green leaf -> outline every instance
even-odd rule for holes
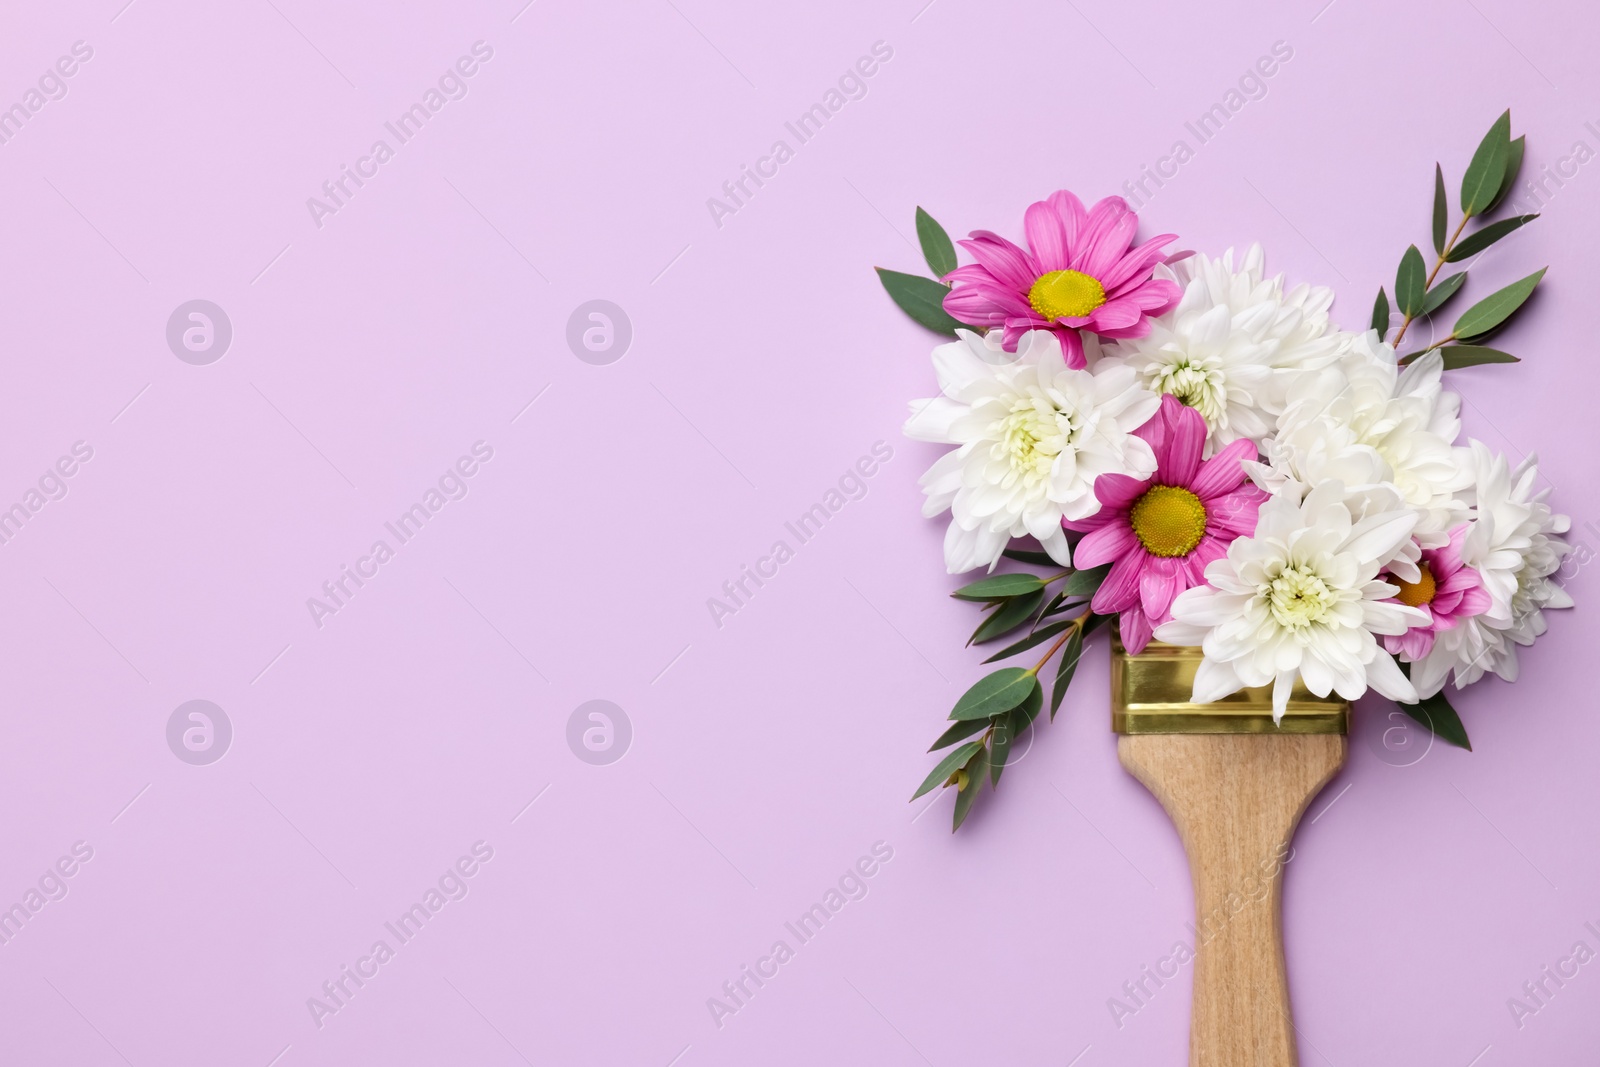
[[[1061,655],[1054,681],[1050,709],[1052,722],[1074,675],[1083,648],[1083,629],[1081,626],[1067,642]]]
[[[1425,295],[1427,271],[1421,253],[1413,243],[1404,254],[1397,272],[1395,287],[1396,306],[1408,320],[1420,315]]]
[[[952,832],[956,831],[965,820],[987,775],[988,763],[988,749],[980,747],[964,767],[968,777],[967,787],[959,792],[954,808]]]
[[[1520,362],[1518,358],[1503,351],[1486,347],[1462,345],[1442,347],[1443,369],[1450,370],[1483,364]]]
[[[1021,734],[1026,728],[1032,724],[1042,707],[1044,698],[1043,687],[1040,683],[1018,708],[1014,709],[1010,714],[1016,720],[1016,728],[1013,732],[1013,739]]]
[[[1443,255],[1447,238],[1448,220],[1448,209],[1447,196],[1441,166],[1436,162],[1436,178],[1432,222],[1432,238],[1436,254]]]
[[[986,720],[980,719],[959,721],[951,725],[934,743],[927,752],[933,752],[953,744],[985,729],[988,724]]]
[[[1046,625],[1034,631],[1027,636],[984,660],[983,663],[989,663],[1012,656],[1043,643],[1062,632],[1067,626],[1072,625],[1071,621],[1061,621]]]
[[[1547,268],[1542,269],[1501,289],[1468,308],[1458,319],[1453,329],[1454,338],[1465,341],[1481,337],[1503,324],[1529,297],[1542,278]]]
[[[1430,729],[1435,735],[1452,744],[1471,751],[1470,741],[1458,714],[1441,692],[1437,695],[1424,699],[1418,704],[1399,704],[1400,708],[1413,719]]]
[[[1061,565],[1045,552],[1035,552],[1030,550],[1016,549],[1007,549],[1002,552],[1005,557],[1019,562],[1048,567],[1060,567]]]
[[[968,644],[983,644],[1001,637],[1027,622],[1044,602],[1047,593],[1042,588],[1033,593],[1009,599],[980,624],[970,639]]]
[[[1519,173],[1523,161],[1525,146],[1525,136],[1520,136],[1510,141],[1509,146],[1506,173],[1500,189],[1495,198],[1485,211],[1492,211],[1503,201],[1512,187]]]
[[[1447,278],[1437,284],[1429,290],[1424,301],[1422,311],[1424,315],[1430,314],[1449,300],[1464,283],[1467,277],[1467,272],[1463,271]]]
[[[973,685],[958,701],[949,717],[953,720],[985,719],[1008,711],[1022,704],[1037,683],[1037,679],[1031,671],[1018,667],[1008,667],[990,673]]]
[[[1014,738],[1013,729],[1014,711],[995,719],[995,729],[990,741],[992,748],[989,760],[990,784],[996,787],[1004,769],[1011,743]]]
[[[1509,217],[1484,226],[1460,241],[1446,257],[1446,262],[1455,263],[1472,257],[1515,230],[1539,217],[1538,213]]]
[[[1510,112],[1508,108],[1494,123],[1479,145],[1463,177],[1460,205],[1465,216],[1472,217],[1481,214],[1496,200],[1507,175],[1510,152]]]
[[[1066,594],[1058,592],[1041,612],[1038,619],[1042,620],[1069,608],[1061,607],[1066,599]],[[1035,626],[1039,623],[1036,621]]]
[[[1380,341],[1385,337],[1389,327],[1390,307],[1386,292],[1381,286],[1374,305],[1370,324],[1371,328],[1377,331]]]
[[[1111,564],[1107,564],[1086,571],[1082,570],[1075,572],[1067,579],[1062,591],[1066,596],[1088,596],[1097,591],[1110,569]]]
[[[978,601],[999,600],[1035,592],[1044,588],[1044,583],[1036,575],[1025,573],[1008,573],[992,576],[961,587],[950,595],[955,598]]]
[[[944,311],[942,303],[950,288],[936,280],[875,267],[885,289],[897,305],[919,324],[939,334],[954,335],[957,328],[965,328],[966,324],[961,323]]]
[[[946,232],[920,205],[916,210],[916,229],[924,256],[935,276],[941,278],[957,268],[957,258],[953,244]]]
[[[984,744],[980,740],[962,746],[946,756],[925,779],[911,799],[915,800],[941,784],[958,768],[964,765]]]
[[[1003,771],[1012,745],[1036,715],[1042,703],[1042,691],[1036,682],[1035,687],[1023,705],[996,720],[996,727],[993,737],[990,761],[990,778],[992,787],[997,785]]]

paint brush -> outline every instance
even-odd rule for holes
[[[1297,684],[1280,725],[1273,722],[1271,688],[1247,689],[1212,704],[1195,704],[1190,698],[1202,650],[1152,642],[1138,656],[1130,656],[1114,636],[1111,664],[1112,718],[1120,762],[1156,797],[1175,824],[1189,859],[1196,903],[1194,980],[1189,1064],[1193,1067],[1294,1067],[1298,1062],[1287,983],[1281,924],[1281,886],[1292,835],[1308,803],[1343,765],[1347,752],[1348,701],[1317,698]]]

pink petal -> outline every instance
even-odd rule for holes
[[[1087,323],[1095,332],[1103,334],[1110,330],[1124,330],[1137,325],[1143,319],[1144,311],[1131,301],[1114,299],[1106,302],[1092,312]]]
[[[988,231],[974,231],[971,239],[957,242],[963,247],[1002,284],[1021,293],[1026,293],[1041,274],[1029,254],[1013,243]]]
[[[1151,623],[1142,611],[1135,607],[1122,612],[1118,620],[1121,639],[1128,653],[1136,655],[1142,652],[1153,636]]]
[[[1226,446],[1212,457],[1201,464],[1192,481],[1186,483],[1193,492],[1204,500],[1235,490],[1246,481],[1247,476],[1241,462],[1256,459],[1257,451],[1254,443],[1247,439],[1240,439]]]
[[[1049,197],[1049,203],[1055,210],[1064,232],[1066,248],[1069,252],[1077,246],[1086,223],[1087,214],[1081,200],[1074,194],[1066,190],[1059,190]]]
[[[1156,455],[1158,466],[1157,479],[1159,483],[1170,486],[1189,487],[1195,479],[1208,430],[1203,417],[1195,410],[1184,405],[1169,393],[1162,397],[1162,414],[1169,425],[1163,448]]]
[[[1157,315],[1164,313],[1177,305],[1182,298],[1183,290],[1177,283],[1166,279],[1147,279],[1136,285],[1129,285],[1114,291],[1108,290],[1108,295],[1115,299],[1131,301],[1150,314]]]
[[[959,286],[947,293],[942,302],[944,310],[955,319],[968,324],[987,327],[1001,324],[1009,315],[1009,309],[990,292],[983,287],[972,285]]]
[[[1470,529],[1470,523],[1462,523],[1450,531],[1449,540],[1446,545],[1430,553],[1430,569],[1435,570],[1436,576],[1441,573],[1455,573],[1464,566],[1461,556],[1462,547]]]
[[[1438,553],[1431,553],[1432,558],[1428,562],[1437,584],[1435,599],[1448,593],[1460,595],[1482,586],[1481,577],[1475,569],[1463,566],[1451,572],[1445,573],[1440,565]]]
[[[1149,319],[1145,315],[1141,314],[1137,322],[1125,327],[1098,327],[1093,331],[1100,336],[1109,339],[1135,339],[1145,337],[1150,333],[1151,327]]]
[[[1168,410],[1165,394],[1154,414],[1146,421],[1132,431],[1133,435],[1145,440],[1151,447],[1152,453],[1158,456],[1163,449],[1170,434],[1170,424],[1165,416]]]
[[[1441,628],[1450,628],[1455,626],[1457,610],[1464,595],[1465,590],[1446,590],[1442,588],[1437,589],[1434,597],[1428,605],[1435,617],[1441,624]]]
[[[1125,513],[1106,508],[1102,508],[1092,516],[1081,519],[1074,519],[1062,518],[1061,523],[1064,530],[1076,533],[1086,533],[1097,530],[1116,520],[1125,520]]]
[[[1179,572],[1181,566],[1174,559],[1151,556],[1140,575],[1140,599],[1145,613],[1152,619],[1163,620],[1169,611],[1172,601],[1182,589]]]
[[[1224,541],[1208,532],[1183,560],[1187,572],[1188,586],[1192,587],[1206,584],[1204,572],[1208,564],[1227,555]]]
[[[1384,635],[1382,639],[1386,650],[1392,655],[1403,655],[1407,661],[1414,662],[1423,658],[1430,652],[1435,640],[1433,632],[1426,628],[1413,628],[1401,635]]]
[[[1073,553],[1073,565],[1079,569],[1089,569],[1121,558],[1138,546],[1137,538],[1124,516],[1118,516],[1118,521],[1112,521],[1089,532],[1080,540]]]
[[[1077,329],[1069,328],[1059,328],[1054,330],[1061,343],[1066,364],[1069,369],[1086,369],[1087,363],[1081,336]]]
[[[1050,201],[1040,201],[1029,206],[1025,214],[1025,229],[1028,243],[1040,270],[1045,273],[1066,269],[1068,265],[1068,238],[1060,216]]]
[[[1485,613],[1492,605],[1492,599],[1488,591],[1480,584],[1464,593],[1455,613],[1458,618],[1465,618]]]
[[[1078,246],[1073,250],[1074,268],[1097,279],[1104,279],[1127,251],[1137,228],[1137,216],[1130,211],[1122,197],[1108,197],[1098,202],[1090,209],[1086,226]]]
[[[1140,576],[1146,562],[1151,558],[1141,546],[1117,560],[1091,600],[1091,609],[1100,614],[1109,614],[1121,611],[1138,602]]]
[[[1015,352],[1022,336],[1028,331],[1043,327],[1044,323],[1020,318],[1006,318],[1002,338],[1002,348],[1008,352]]]
[[[1118,473],[1099,475],[1094,484],[1095,497],[1102,503],[1102,509],[1125,510],[1149,488],[1151,483],[1148,479],[1142,480]]]
[[[1164,234],[1145,242],[1128,252],[1099,280],[1108,293],[1129,282],[1142,278],[1148,279],[1155,265],[1162,261],[1163,247],[1176,239],[1176,235]]]
[[[1267,495],[1253,486],[1245,486],[1231,493],[1205,500],[1208,534],[1218,537],[1226,543],[1240,536],[1251,536],[1255,532],[1259,515],[1259,509]]]
[[[987,267],[974,263],[959,266],[944,276],[943,280],[948,283],[963,282],[968,282],[976,284],[987,284],[1000,288],[1005,288]]]

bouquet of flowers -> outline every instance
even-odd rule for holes
[[[973,261],[961,266],[947,233],[919,207],[915,226],[934,279],[878,269],[889,296],[921,325],[955,338],[932,352],[941,395],[912,402],[907,437],[954,446],[923,475],[926,517],[950,512],[943,553],[949,573],[990,572],[951,594],[984,607],[969,645],[1012,639],[985,662],[1044,654],[986,675],[959,698],[931,752],[949,749],[912,799],[943,785],[958,789],[953,826],[963,823],[984,782],[997,786],[1015,739],[1032,726],[1047,699],[1040,672],[1057,660],[1048,698],[1053,719],[1089,636],[1114,620],[1127,651],[1137,654],[1152,640],[1202,648],[1192,699],[1209,703],[1246,687],[1271,686],[1277,718],[1297,681],[1318,697],[1360,698],[1370,687],[1446,740],[1470,749],[1464,726],[1443,693],[1491,673],[1515,681],[1518,649],[1545,632],[1543,610],[1573,603],[1553,578],[1567,553],[1569,520],[1546,504],[1533,454],[1514,466],[1476,439],[1461,443],[1460,397],[1443,386],[1444,371],[1517,359],[1486,344],[1533,294],[1543,270],[1498,289],[1465,309],[1442,338],[1419,347],[1411,327],[1440,313],[1468,281],[1464,263],[1538,216],[1491,217],[1518,175],[1525,138],[1511,138],[1509,111],[1495,122],[1464,171],[1454,227],[1442,169],[1435,167],[1431,268],[1415,244],[1402,255],[1391,295],[1381,288],[1366,332],[1346,332],[1329,323],[1333,291],[1266,277],[1261,247],[1219,257],[1170,250],[1175,234],[1135,243],[1137,217],[1119,196],[1089,206],[1063,190],[1025,210],[1025,247],[983,229],[960,243]],[[993,573],[1002,557],[1041,569]]]

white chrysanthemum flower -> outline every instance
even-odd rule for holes
[[[1353,519],[1342,484],[1331,482],[1314,487],[1301,502],[1288,495],[1274,497],[1261,506],[1255,535],[1233,540],[1226,556],[1206,566],[1206,585],[1188,589],[1172,603],[1173,620],[1157,628],[1154,637],[1172,644],[1201,645],[1205,655],[1195,677],[1192,700],[1207,704],[1242,689],[1273,684],[1274,721],[1280,721],[1297,677],[1318,697],[1334,692],[1353,700],[1370,688],[1393,699],[1415,702],[1416,691],[1392,658],[1376,641],[1374,634],[1399,634],[1428,619],[1422,611],[1391,600],[1399,590],[1379,576],[1408,540],[1417,517],[1410,508]]]
[[[1345,334],[1345,348],[1336,364],[1298,377],[1291,388],[1274,437],[1265,444],[1265,464],[1246,464],[1257,484],[1271,493],[1288,490],[1302,495],[1311,487],[1338,479],[1356,499],[1380,489],[1398,492],[1405,504],[1419,512],[1415,535],[1423,547],[1440,547],[1448,541],[1448,531],[1466,519],[1466,506],[1457,496],[1472,483],[1462,450],[1451,447],[1460,431],[1460,396],[1442,389],[1443,356],[1431,351],[1404,368],[1397,367],[1393,349],[1370,330],[1362,334]],[[1371,509],[1352,500],[1353,513]]]
[[[909,438],[960,446],[939,459],[920,479],[927,497],[923,513],[930,517],[949,509],[952,516],[943,547],[950,574],[995,564],[1011,538],[1032,534],[1055,560],[1067,565],[1070,555],[1061,519],[1084,519],[1100,508],[1092,487],[1098,476],[1114,472],[1145,479],[1155,472],[1155,457],[1148,443],[1130,433],[1156,413],[1160,398],[1141,387],[1131,368],[1112,366],[1076,371],[1066,366],[1058,339],[1049,331],[1031,331],[1020,339],[1015,354],[998,352],[998,343],[962,329],[957,341],[937,347],[932,356],[943,396],[913,402],[904,431]]]
[[[1149,335],[1105,346],[1106,356],[1125,360],[1152,391],[1172,394],[1204,416],[1209,430],[1205,455],[1210,455],[1235,440],[1246,437],[1258,443],[1272,431],[1274,418],[1282,409],[1291,380],[1298,372],[1328,365],[1337,357],[1341,343],[1329,326],[1327,310],[1333,299],[1332,289],[1301,285],[1285,294],[1282,275],[1264,280],[1262,248],[1253,244],[1236,270],[1232,248],[1217,260],[1199,254],[1155,269],[1155,277],[1171,279],[1185,288],[1178,307],[1153,320]]]
[[[1473,527],[1462,547],[1462,561],[1478,570],[1493,605],[1483,614],[1468,618],[1455,628],[1438,633],[1431,653],[1412,667],[1412,679],[1422,697],[1438,693],[1453,673],[1457,689],[1466,687],[1489,671],[1513,683],[1520,674],[1516,646],[1530,644],[1547,629],[1543,609],[1572,607],[1572,597],[1551,579],[1572,547],[1560,536],[1570,528],[1569,517],[1554,512],[1546,502],[1550,490],[1533,491],[1537,476],[1537,456],[1531,454],[1513,470],[1504,456],[1493,453],[1481,441],[1471,440],[1467,451],[1474,483],[1464,495],[1473,508]]]

